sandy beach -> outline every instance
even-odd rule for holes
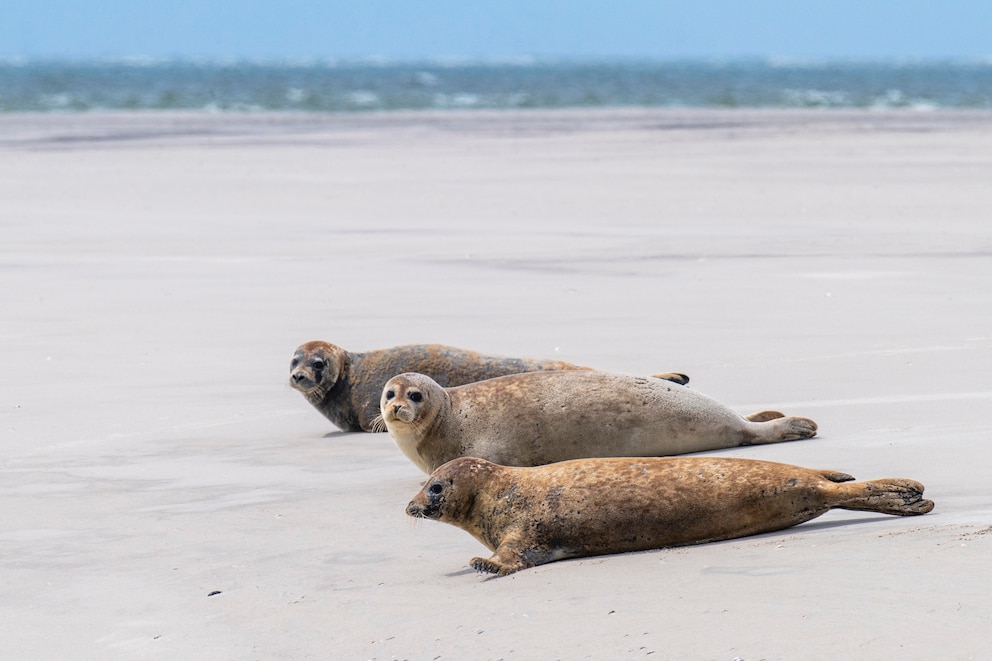
[[[765,659],[987,659],[992,597],[992,381],[992,112],[665,110],[591,111],[393,113],[357,115],[91,114],[0,115],[0,495],[0,658],[11,659]],[[924,483],[937,508],[927,516],[904,518],[836,511],[791,530],[711,545],[564,561],[489,580],[467,566],[486,550],[463,530],[408,518],[403,509],[425,477],[384,434],[341,434],[286,384],[292,350],[312,338],[359,350],[433,341],[499,354],[554,358],[624,373],[686,372],[693,387],[743,412],[770,407],[816,419],[821,433],[812,440],[720,452],[847,472],[859,478],[910,477]]]

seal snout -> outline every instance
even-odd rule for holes
[[[324,391],[319,382],[310,377],[305,369],[300,369],[291,373],[289,383],[290,386],[300,392],[310,401],[318,401],[324,396]]]
[[[311,378],[307,375],[305,371],[301,370],[292,373],[290,377],[289,384],[291,387],[299,391],[306,396],[310,394],[317,386]]]
[[[400,422],[413,425],[424,406],[430,406],[430,399],[426,397],[412,377],[421,377],[430,380],[418,374],[405,374],[395,377],[387,382],[383,389],[380,401],[380,409],[385,422]]]
[[[436,481],[431,481],[419,492],[418,492],[406,507],[406,513],[410,516],[417,518],[438,519],[441,517],[441,512],[445,499],[446,488],[443,483]]]
[[[424,511],[423,507],[418,504],[414,501],[411,501],[406,508],[406,514],[412,517],[419,518],[424,518]]]
[[[412,423],[415,417],[413,412],[410,408],[399,402],[382,406],[382,411],[384,420],[390,422],[395,422]]]
[[[426,499],[422,494],[418,494],[406,507],[406,514],[414,518],[433,519],[438,519],[440,516],[440,504],[431,499]]]

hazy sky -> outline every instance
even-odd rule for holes
[[[992,0],[514,0],[479,2],[460,0],[4,0],[0,14],[0,57],[82,58],[99,57],[345,58],[377,56],[392,58],[465,57],[469,58],[538,57],[733,57],[738,56],[888,58],[992,58]]]

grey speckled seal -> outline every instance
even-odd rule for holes
[[[310,341],[297,348],[291,361],[290,385],[301,393],[313,406],[343,431],[385,431],[372,425],[379,414],[379,404],[382,388],[388,379],[400,373],[412,371],[427,374],[444,386],[455,386],[505,375],[544,370],[586,370],[591,369],[562,361],[496,356],[439,344],[406,345],[366,352],[351,352],[328,342]],[[683,384],[688,382],[688,377],[679,373],[663,373],[655,377]]]

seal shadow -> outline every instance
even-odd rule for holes
[[[888,518],[884,515],[874,516],[868,515],[836,521],[828,521],[808,522],[777,531],[701,544],[690,544],[679,547],[667,547],[629,552],[631,554],[658,554],[679,548],[684,549],[691,549],[696,546],[704,546],[726,544],[744,541],[751,539],[773,539],[781,537],[794,536],[798,532],[805,530],[817,529],[822,530],[838,527],[876,522]],[[596,556],[570,558],[560,561],[564,563],[573,562],[579,563],[595,558],[606,558],[616,555],[627,555],[628,553],[617,553]],[[448,578],[482,573],[470,567],[458,571],[447,573]],[[496,580],[499,576],[493,574],[485,576],[484,581]]]
[[[865,515],[854,518],[847,518],[840,520],[813,521],[804,523],[799,525],[769,534],[774,535],[799,532],[810,530],[830,529],[831,528],[875,522],[882,520],[886,520],[892,518],[883,514],[873,515]]]
[[[347,431],[335,430],[324,434],[321,438],[328,439],[338,439],[357,435],[368,436],[373,438],[381,436],[387,432],[365,432]]]
[[[453,577],[451,578],[462,576],[474,574],[478,574],[478,571],[470,567],[467,567],[461,570],[444,574],[448,577]]]

